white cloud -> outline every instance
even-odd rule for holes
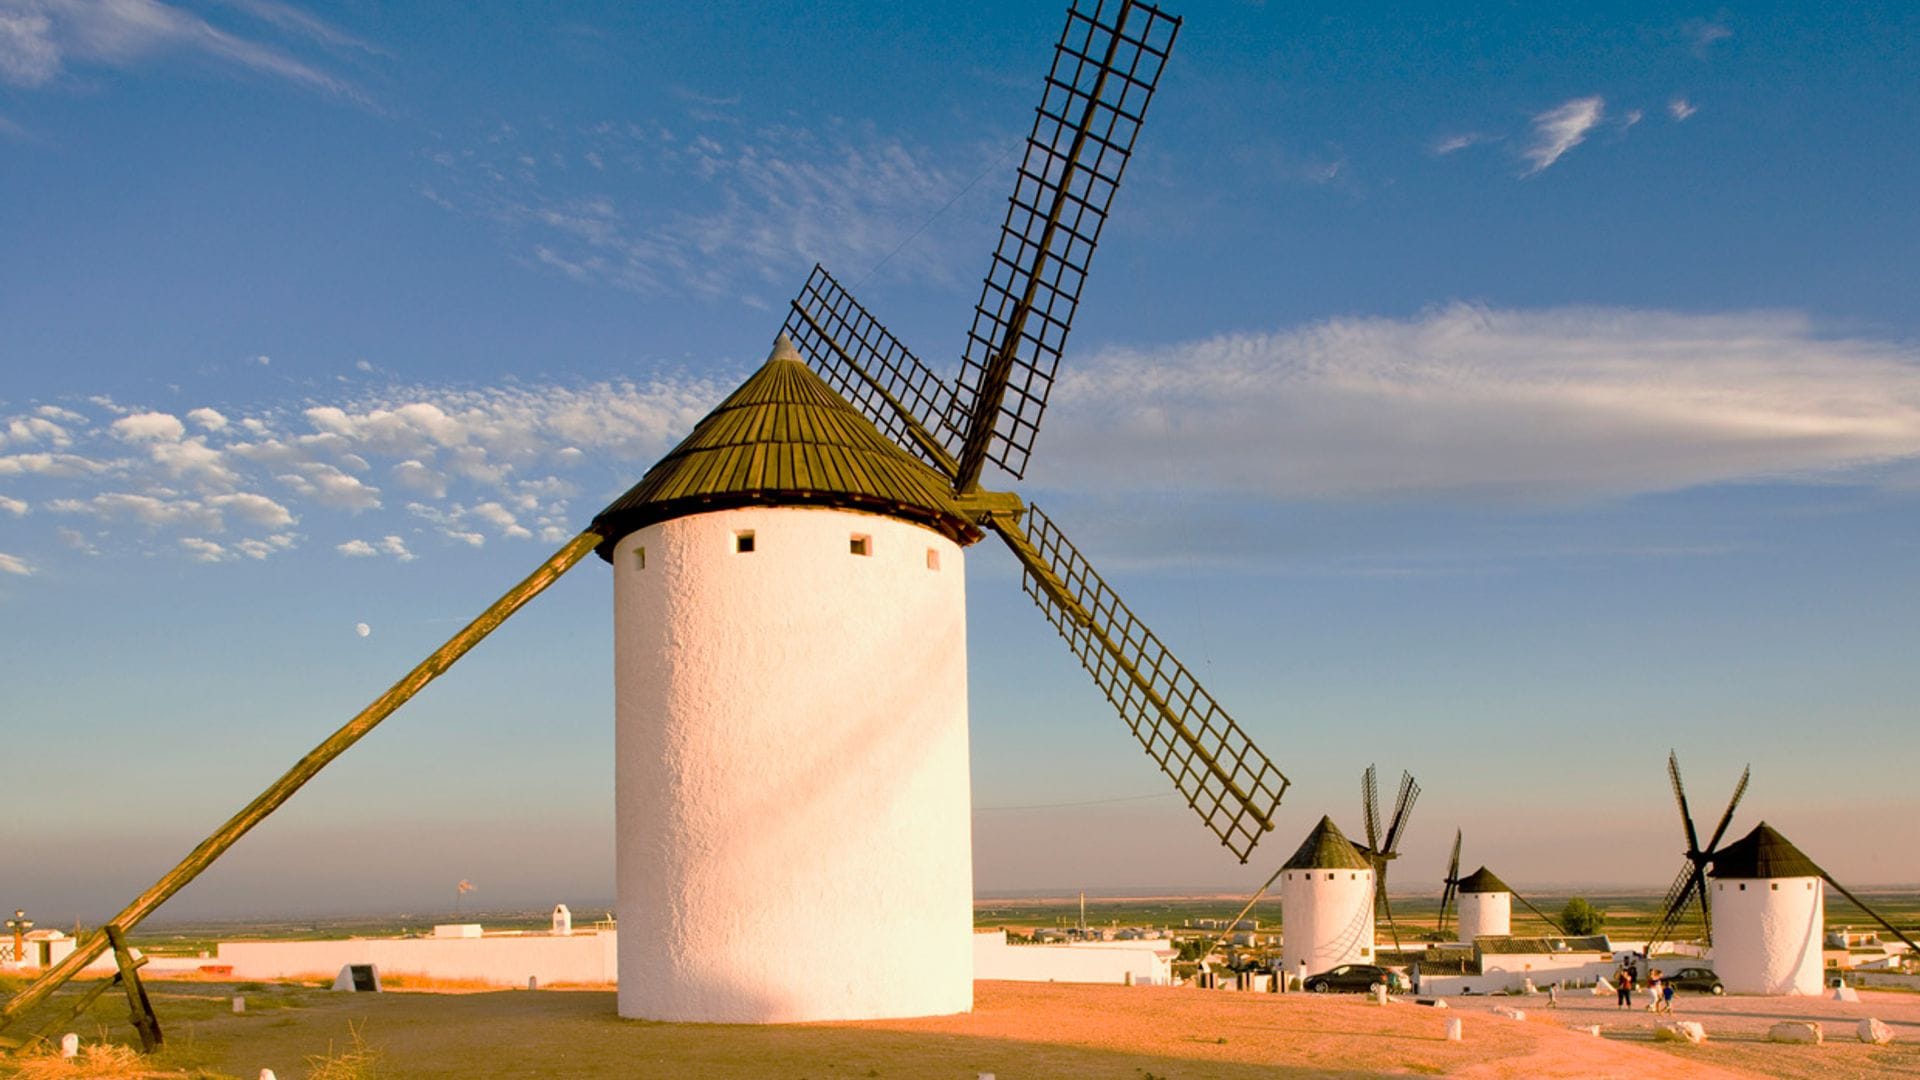
[[[1437,156],[1446,156],[1478,144],[1489,141],[1492,137],[1475,132],[1469,132],[1440,137],[1432,146],[1432,152]]]
[[[229,558],[228,552],[221,544],[201,537],[184,537],[179,540],[180,545],[190,553],[197,562],[221,562]]]
[[[59,449],[72,445],[72,436],[64,427],[43,415],[13,417],[0,430],[0,445],[13,444],[26,445],[44,442]]]
[[[379,547],[382,552],[392,555],[401,562],[413,561],[416,557],[407,547],[403,538],[397,535],[386,535],[380,542]]]
[[[35,409],[35,413],[43,418],[66,424],[84,424],[87,419],[84,414],[56,405],[42,405]]]
[[[1621,122],[1622,130],[1630,128],[1638,124],[1644,117],[1644,112],[1639,109],[1632,109],[1623,115]]]
[[[512,538],[531,538],[531,532],[520,525],[515,515],[499,503],[490,501],[472,507],[470,513],[475,517],[493,526],[504,536]]]
[[[336,545],[336,551],[345,556],[352,557],[375,557],[378,553],[375,548],[365,540],[359,539],[355,539]]]
[[[18,516],[26,516],[30,511],[29,504],[21,500],[4,495],[0,495],[0,510]]]
[[[307,463],[297,472],[277,475],[276,479],[285,484],[300,496],[327,507],[356,511],[376,509],[381,505],[378,489],[367,485],[333,465],[321,463]]]
[[[1272,499],[1448,496],[1543,503],[1632,495],[1750,479],[1870,478],[1872,466],[1920,458],[1920,351],[1909,345],[1817,335],[1803,316],[1779,313],[1696,315],[1612,309],[1494,310],[1455,304],[1411,319],[1340,319],[1279,334],[1222,336],[1147,354],[1116,348],[1065,365],[1034,476],[1039,485],[1094,493],[1177,487]]]
[[[1698,110],[1686,97],[1676,96],[1670,100],[1667,107],[1670,115],[1676,122],[1683,122],[1695,114]]]
[[[357,370],[364,373],[370,373],[374,371],[374,366],[368,361],[364,359],[358,359],[354,365]]]
[[[203,439],[197,437],[177,442],[156,442],[150,449],[151,457],[167,475],[175,479],[193,479],[210,486],[219,487],[230,487],[239,481],[238,475],[227,465],[223,453],[207,446]]]
[[[41,452],[0,456],[0,476],[38,475],[61,478],[72,478],[109,471],[111,467],[108,463],[73,454],[53,454]]]
[[[274,500],[263,495],[243,492],[209,497],[205,502],[214,507],[252,524],[270,528],[281,528],[294,524],[296,520],[289,509]]]
[[[254,357],[252,361],[261,366],[269,366],[272,362],[270,356],[262,354]]]
[[[187,418],[209,432],[218,432],[227,428],[229,424],[228,418],[218,411],[210,407],[203,407],[193,409],[187,413]]]
[[[1525,175],[1534,175],[1553,165],[1567,152],[1584,141],[1587,134],[1601,119],[1604,113],[1604,99],[1598,95],[1570,100],[1533,118],[1534,141],[1522,154],[1531,164]]]
[[[176,53],[206,57],[311,90],[364,102],[362,95],[347,83],[275,47],[220,29],[196,14],[156,0],[12,0],[0,14],[0,80],[26,89],[46,85],[75,63],[125,69],[153,56]]]
[[[111,425],[111,430],[118,438],[129,442],[152,441],[175,441],[184,437],[185,429],[181,421],[171,414],[159,412],[147,412],[128,415],[116,420]]]
[[[4,573],[22,576],[32,576],[35,572],[33,567],[27,562],[19,557],[0,551],[0,573]]]

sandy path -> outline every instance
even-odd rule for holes
[[[1445,1012],[1406,1004],[1379,1008],[1348,996],[1259,995],[1179,989],[980,982],[972,1014],[902,1021],[760,1027],[619,1021],[610,991],[358,995],[302,992],[293,1008],[209,1014],[204,1000],[192,1021],[184,999],[173,1006],[172,1037],[193,1040],[211,1066],[246,1078],[269,1066],[284,1078],[305,1075],[309,1057],[348,1046],[350,1024],[382,1052],[381,1075],[405,1077],[868,1077],[1066,1077],[1105,1080],[1443,1075],[1470,1077],[1657,1077],[1661,1080],[1767,1075],[1818,1077],[1920,1075],[1920,1041],[1881,1050],[1837,1041],[1822,1047],[1781,1047],[1752,1040],[1743,1030],[1763,1031],[1784,999],[1724,999],[1721,1014],[1700,1016],[1717,1035],[1707,1046],[1666,1050],[1649,1041],[1646,1016],[1608,1017],[1598,1004],[1573,1002],[1547,1011],[1542,1000],[1513,1001],[1531,1014],[1524,1023],[1493,1016],[1484,998]],[[1874,994],[1864,1006],[1920,1036],[1920,996]],[[1466,1022],[1466,1041],[1448,1044],[1442,1037],[1449,1016]],[[1608,1037],[1595,1038],[1572,1025],[1608,1023]],[[171,988],[160,986],[162,1017]],[[1838,1003],[1787,1002],[1821,1009]],[[1841,1035],[1837,1012],[1828,1031]],[[202,998],[219,988],[195,986]]]

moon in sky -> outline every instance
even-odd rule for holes
[[[360,637],[364,638],[369,636],[371,632],[370,626],[364,622],[360,622],[355,625],[355,631]]]

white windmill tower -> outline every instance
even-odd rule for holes
[[[1728,991],[1733,993],[1818,995],[1822,989],[1824,926],[1824,876],[1822,870],[1778,832],[1763,822],[1741,839],[1730,843],[1712,854],[1712,908],[1716,922],[1712,951],[1713,968]]]
[[[1375,934],[1375,873],[1373,863],[1339,830],[1330,817],[1323,816],[1281,869],[1283,971],[1288,978],[1301,979],[1344,963],[1372,963]]]
[[[1457,883],[1458,923],[1458,942],[1470,945],[1480,936],[1507,936],[1511,934],[1511,916],[1512,890],[1497,876],[1483,866]]]
[[[1244,862],[1288,783],[1038,509],[978,484],[987,461],[1022,476],[1096,241],[1179,22],[1147,4],[1099,0],[1070,10],[971,329],[957,386],[932,373],[818,266],[807,281],[769,361],[593,523],[600,554],[615,565],[620,1015],[652,1019],[759,1023],[957,1013],[971,1007],[971,871],[963,547],[994,532],[1023,564],[1025,588],[1204,823]],[[851,940],[885,940],[889,947],[848,955]]]

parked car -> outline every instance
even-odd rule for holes
[[[1401,973],[1376,965],[1350,964],[1340,966],[1308,977],[1304,982],[1305,989],[1312,992],[1367,992],[1374,984],[1385,984],[1390,992],[1407,992],[1411,987]]]
[[[1663,974],[1663,979],[1671,982],[1676,991],[1693,991],[1720,995],[1724,994],[1724,987],[1720,979],[1711,969],[1695,967],[1680,969],[1670,974]]]

